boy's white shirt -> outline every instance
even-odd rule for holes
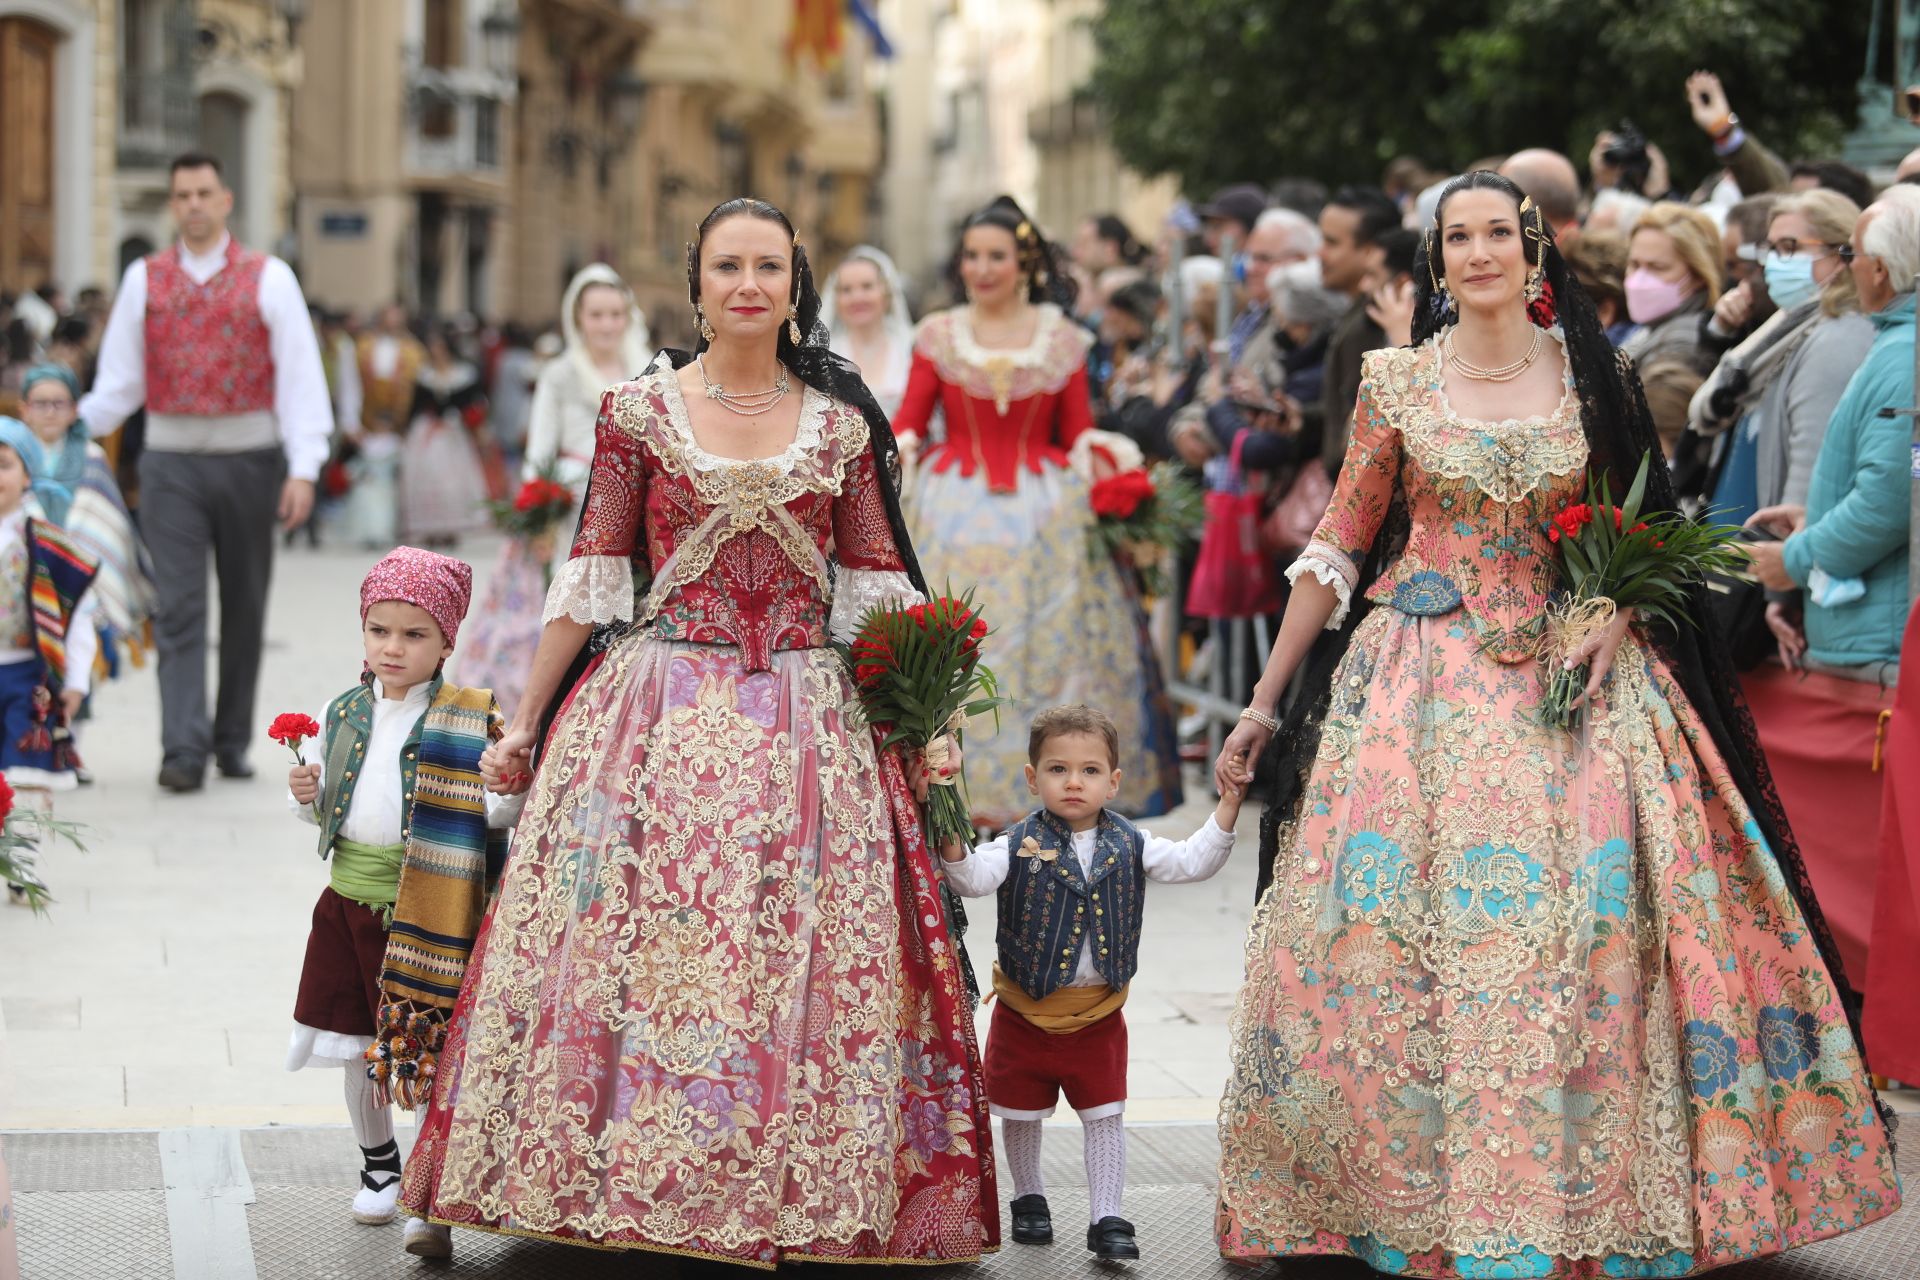
[[[93,593],[90,587],[76,603],[66,639],[66,678],[64,688],[84,694],[90,691],[93,669],[98,653],[98,636]],[[11,513],[0,515],[0,538],[9,543],[24,540],[26,521],[29,515],[44,521],[45,517],[35,500],[30,497]],[[0,648],[0,665],[10,665],[39,657],[37,649]]]
[[[1156,837],[1141,827],[1145,842],[1142,858],[1147,879],[1162,883],[1186,883],[1208,879],[1223,867],[1232,850],[1235,837],[1210,815],[1206,823],[1187,840],[1177,841]],[[996,892],[1010,872],[1011,852],[1005,833],[972,849],[968,856],[956,862],[941,862],[949,884],[964,897],[983,897]],[[1082,943],[1070,986],[1091,986],[1105,983],[1093,964],[1089,941]],[[1073,833],[1073,850],[1084,872],[1090,875],[1097,829]]]
[[[339,832],[340,836],[364,844],[380,846],[402,843],[408,799],[402,794],[401,753],[408,736],[426,709],[431,686],[429,681],[411,687],[403,699],[377,698],[359,777]],[[495,828],[511,827],[520,817],[528,792],[506,798],[487,791],[487,826]],[[301,743],[301,760],[320,768],[319,785],[325,795],[324,734]],[[300,804],[288,791],[288,807],[304,821],[317,826],[319,821],[311,806]],[[325,708],[315,721],[325,725]]]

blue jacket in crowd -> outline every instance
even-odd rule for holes
[[[1809,657],[1817,662],[1842,666],[1898,661],[1903,627],[1908,611],[1908,555],[1912,419],[1880,417],[1881,409],[1914,407],[1915,296],[1908,292],[1868,318],[1878,331],[1873,344],[1836,405],[1811,476],[1805,528],[1786,539],[1784,566],[1795,583],[1807,587],[1816,568],[1836,580],[1861,579],[1865,594],[1844,604],[1821,605],[1808,593],[1804,614]]]

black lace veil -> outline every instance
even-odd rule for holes
[[[1724,639],[1712,627],[1704,588],[1696,588],[1689,612],[1702,625],[1660,630],[1651,636],[1717,748],[1781,871],[1844,1001],[1856,1043],[1860,1043],[1860,995],[1849,982],[1782,806]],[[1561,325],[1589,448],[1591,469],[1607,472],[1614,492],[1625,493],[1643,456],[1653,457],[1644,504],[1648,511],[1677,511],[1675,491],[1638,377],[1607,339],[1591,300],[1570,272],[1537,208],[1524,204],[1521,222],[1529,259],[1542,264],[1546,292],[1532,310],[1535,323]],[[1304,786],[1318,751],[1322,724],[1339,691],[1332,680],[1356,628],[1370,610],[1363,594],[1404,546],[1408,524],[1404,503],[1397,495],[1354,589],[1351,613],[1339,630],[1325,634],[1304,661],[1300,687],[1262,759],[1257,776],[1269,802],[1261,826],[1259,889],[1267,889],[1280,840],[1291,839]],[[1443,272],[1436,216],[1423,238],[1415,265],[1414,344],[1424,343],[1458,318],[1438,284]],[[1441,196],[1440,208],[1457,191],[1474,189],[1503,191],[1519,205],[1527,198],[1515,184],[1487,170],[1457,177]]]

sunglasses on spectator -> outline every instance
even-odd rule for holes
[[[1803,243],[1791,237],[1768,243],[1765,247],[1765,258],[1785,260],[1805,256],[1817,259],[1836,254],[1843,264],[1850,264],[1857,254],[1851,244],[1839,244]],[[1817,252],[1823,248],[1825,253]]]
[[[59,412],[74,408],[76,402],[70,398],[63,397],[58,399],[28,398],[23,402],[26,409],[50,412]]]

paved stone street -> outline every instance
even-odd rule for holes
[[[158,710],[150,669],[105,688],[83,744],[98,784],[58,800],[57,813],[87,825],[88,851],[52,850],[44,867],[59,901],[45,920],[13,908],[0,917],[0,1106],[28,1280],[68,1277],[346,1277],[434,1271],[400,1259],[396,1230],[356,1227],[345,1213],[356,1164],[335,1073],[283,1070],[288,1021],[313,899],[326,879],[309,834],[285,809],[283,749],[261,738],[253,756],[261,777],[242,784],[211,778],[204,793],[180,798],[157,790]],[[1133,1168],[1128,1210],[1141,1223],[1147,1278],[1226,1275],[1209,1245],[1212,1120],[1225,1069],[1226,1025],[1252,893],[1255,814],[1245,814],[1234,861],[1210,883],[1154,888],[1140,970],[1128,1004]],[[365,555],[301,550],[279,561],[258,724],[287,709],[314,713],[358,671],[357,590]],[[1756,1280],[1809,1275],[1862,1280],[1913,1275],[1920,1223],[1910,1212],[1879,1229],[1744,1273]],[[672,1264],[462,1235],[458,1265],[436,1273],[492,1276],[677,1274]],[[1059,1122],[1047,1150],[1062,1223],[1085,1212],[1076,1121]],[[993,1274],[1047,1276],[1093,1272],[1072,1230],[1050,1250],[1013,1249],[988,1264]],[[972,949],[977,966],[991,960],[992,901],[973,903]],[[1199,802],[1153,827],[1172,836],[1192,830],[1211,806]],[[484,576],[496,545],[474,541],[466,550]]]

